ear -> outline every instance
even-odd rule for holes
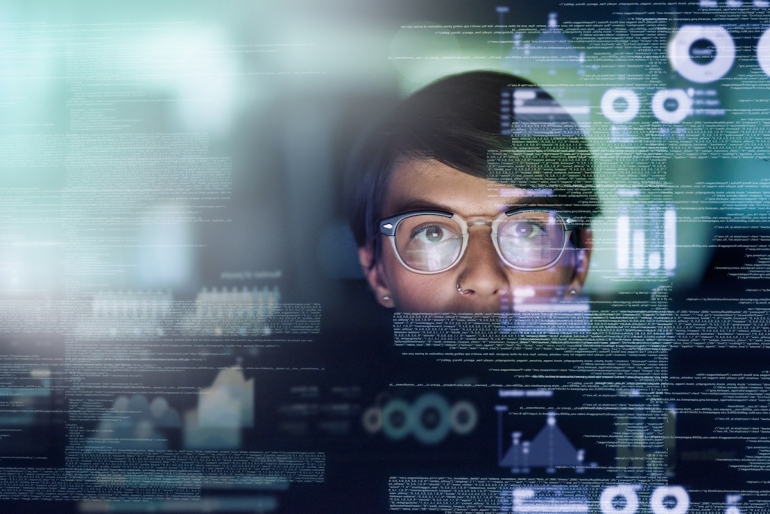
[[[571,298],[579,294],[587,277],[592,249],[592,232],[590,227],[581,229],[577,234],[579,247],[574,251],[574,270],[572,278],[567,287],[565,294],[565,298]],[[575,294],[571,293],[575,290]]]
[[[372,266],[374,259],[374,252],[371,245],[367,245],[358,248],[359,261],[362,267],[363,272],[378,303],[384,307],[389,308],[393,308],[395,304],[384,274],[381,261]]]

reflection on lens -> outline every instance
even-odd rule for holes
[[[462,247],[462,231],[460,225],[448,218],[432,215],[419,215],[406,218],[398,225],[396,233],[396,248],[401,258],[408,266],[421,271],[439,271],[449,268],[459,257]]]
[[[526,269],[532,269],[550,265],[558,259],[563,249],[565,241],[565,231],[562,222],[553,212],[521,212],[513,215],[499,224],[498,231],[498,243],[502,256],[512,265]]]

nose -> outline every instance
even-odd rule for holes
[[[460,272],[457,285],[469,298],[486,299],[507,294],[509,287],[508,277],[490,237],[490,228],[480,226],[469,229],[469,236],[468,247],[460,265]]]

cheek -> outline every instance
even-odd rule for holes
[[[508,273],[512,294],[516,296],[540,298],[559,297],[563,296],[565,287],[569,284],[572,276],[573,269],[569,266],[558,264],[546,270],[531,272],[521,272],[512,270]]]
[[[439,312],[453,310],[453,303],[458,295],[452,274],[423,275],[412,273],[402,267],[393,273],[393,293],[399,310],[417,312]]]
[[[390,292],[396,306],[397,310],[411,312],[438,312],[454,310],[453,303],[458,295],[455,284],[456,278],[454,274],[450,272],[428,275],[419,274],[407,270],[399,261],[391,247],[386,247],[383,252],[382,259],[383,271]]]

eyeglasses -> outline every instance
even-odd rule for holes
[[[433,210],[415,210],[382,219],[378,222],[379,231],[390,239],[400,263],[410,271],[421,274],[435,274],[449,270],[460,261],[467,247],[468,239],[468,228],[477,225],[490,225],[493,244],[500,258],[507,266],[520,271],[539,271],[553,267],[563,254],[571,232],[580,226],[574,219],[552,210],[517,208],[502,213],[493,219],[478,217],[465,219],[458,215],[447,211]]]

